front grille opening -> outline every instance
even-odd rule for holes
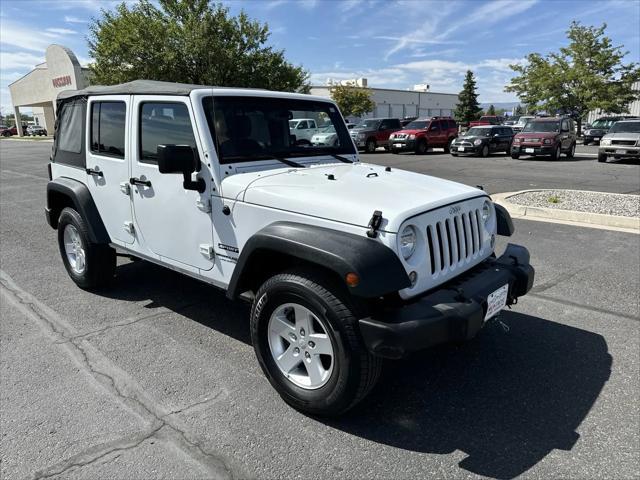
[[[458,259],[461,260],[466,256],[463,252],[463,248],[462,247],[464,239],[462,235],[461,234],[460,228],[458,224],[461,222],[460,217],[455,217],[454,224],[454,226],[456,234],[458,250]]]
[[[480,210],[476,210],[475,212],[475,216],[477,225],[478,237],[478,250],[482,250],[482,230],[481,225],[482,225],[481,221],[481,217]]]
[[[468,218],[467,220],[467,216],[464,212],[461,216],[463,231],[463,235],[465,243],[465,255],[467,258],[470,254],[471,249],[469,245],[469,233],[467,228]]]
[[[428,249],[430,258],[430,262],[431,272],[433,275],[435,272],[435,267],[434,250],[433,241],[432,230],[431,226],[427,226],[427,235]]]
[[[477,227],[474,220],[473,212],[469,212],[468,216],[470,225],[471,233],[472,252],[475,254],[477,245],[475,244],[477,243],[475,239],[476,237],[476,231]]]
[[[436,228],[438,241],[439,245],[440,261],[440,269],[443,270],[444,268],[444,254],[442,238],[441,229],[441,225],[440,223],[436,224],[440,226],[440,228]]]
[[[451,233],[451,220],[447,219],[445,223],[446,227],[445,229],[447,237],[447,241],[449,253],[449,265],[453,265],[454,262],[453,249]]]

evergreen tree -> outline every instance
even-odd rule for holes
[[[471,121],[476,120],[479,116],[482,110],[478,102],[478,95],[476,91],[477,87],[474,75],[472,71],[468,70],[466,73],[463,88],[458,97],[458,103],[454,111],[454,116],[457,122],[463,124],[467,124]]]
[[[486,113],[486,115],[492,115],[490,116],[496,115],[496,111],[494,106],[495,105],[491,104],[488,109]]]

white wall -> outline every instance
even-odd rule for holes
[[[372,99],[376,104],[374,111],[367,114],[362,118],[385,117],[395,117],[418,116],[422,117],[439,116],[451,116],[459,97],[455,94],[450,94],[430,92],[422,92],[375,88],[370,88]],[[330,86],[313,86],[310,94],[326,97],[330,97]]]
[[[598,118],[602,116],[615,115],[618,114],[609,114],[599,109],[589,112],[586,122],[590,123],[594,122]],[[634,100],[629,106],[629,112],[622,115],[636,116],[640,117],[640,100]],[[636,82],[634,85],[634,90],[640,91],[640,82]]]

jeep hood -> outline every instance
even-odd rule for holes
[[[221,192],[225,198],[348,224],[360,226],[366,228],[375,210],[380,210],[384,219],[380,229],[395,234],[403,221],[412,216],[445,205],[484,194],[481,190],[446,180],[393,168],[389,171],[378,165],[357,163],[353,164],[320,164],[306,168],[288,169],[281,168],[274,170],[236,174],[224,179]]]

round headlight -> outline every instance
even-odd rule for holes
[[[552,140],[548,138],[545,138],[543,141],[544,144],[551,144],[552,142]]]
[[[490,205],[488,201],[485,201],[482,208],[482,212],[481,214],[483,222],[487,223],[491,216],[491,209]]]
[[[479,145],[483,142],[482,141],[481,139],[477,139],[473,141],[474,145],[478,146]]]
[[[410,225],[404,228],[401,233],[399,239],[399,243],[400,251],[404,259],[406,260],[410,258],[414,252],[416,247],[417,239],[415,228]]]

